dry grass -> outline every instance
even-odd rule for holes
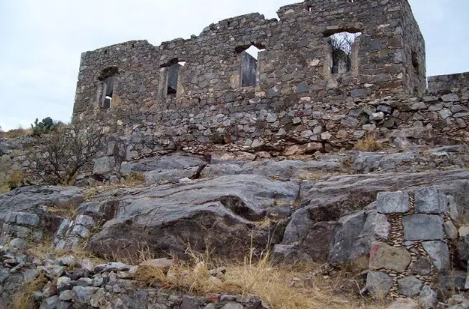
[[[30,127],[29,129],[17,128],[19,129],[14,129],[4,132],[0,132],[0,138],[15,138],[21,136],[32,135],[33,131]]]
[[[55,202],[47,207],[47,211],[50,213],[60,215],[58,216],[66,217],[72,219],[76,217],[77,215],[78,208],[79,204],[83,201],[80,199],[72,199],[72,200],[61,202]]]
[[[125,178],[125,183],[114,184],[98,185],[90,187],[84,190],[85,200],[88,200],[99,194],[112,190],[116,189],[129,188],[135,187],[145,183],[145,179],[142,173],[132,172]]]
[[[335,280],[322,275],[312,276],[311,272],[318,265],[276,266],[271,264],[269,254],[265,254],[256,259],[252,253],[241,263],[225,263],[225,275],[210,276],[210,269],[215,268],[217,264],[210,261],[208,255],[202,255],[192,254],[192,261],[185,263],[177,260],[169,270],[147,266],[137,268],[136,279],[145,284],[151,285],[157,283],[160,287],[185,291],[198,295],[205,295],[209,293],[228,293],[259,297],[273,309],[341,309],[364,308],[372,309],[383,308],[381,306],[367,302],[365,298],[357,298],[340,292],[340,282],[346,278],[339,275]]]
[[[373,152],[378,151],[383,149],[382,145],[376,140],[373,134],[367,134],[364,139],[359,140],[355,146],[354,145],[354,149],[362,151],[371,152]]]
[[[24,175],[23,171],[14,171],[10,176],[8,180],[8,185],[10,189],[13,189],[21,186],[22,184],[23,179]]]
[[[319,180],[325,176],[327,174],[320,171],[313,171],[311,172],[305,173],[298,176],[298,180]]]
[[[125,184],[128,186],[136,186],[145,183],[145,178],[143,174],[144,173],[135,172],[131,172],[130,174],[125,177]]]
[[[27,283],[16,292],[13,296],[13,307],[16,309],[29,309],[36,308],[34,302],[34,291],[42,290],[48,281],[46,277],[41,273],[32,281]]]

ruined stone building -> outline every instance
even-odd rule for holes
[[[123,136],[132,136],[133,149],[144,155],[176,142],[185,144],[232,143],[249,147],[287,143],[325,143],[338,147],[346,146],[372,131],[381,136],[402,136],[416,138],[433,136],[437,132],[451,138],[461,137],[467,125],[468,88],[469,73],[430,78],[428,91],[426,85],[425,42],[407,0],[315,0],[284,6],[278,10],[278,19],[267,19],[259,13],[249,14],[223,20],[206,27],[200,35],[185,39],[177,39],[154,46],[146,41],[131,41],[82,53],[73,113],[75,121],[90,121],[101,114]],[[355,39],[349,51],[337,51],[331,36],[344,32],[351,34]],[[253,47],[259,50],[257,59],[245,51]]]

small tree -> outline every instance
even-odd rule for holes
[[[31,160],[36,163],[32,170],[34,177],[41,179],[46,183],[55,185],[59,184],[64,185],[69,185],[73,183],[78,173],[86,166],[91,163],[103,144],[104,139],[104,135],[99,127],[95,126],[90,126],[85,128],[83,124],[78,123],[73,125],[59,125],[47,134],[36,136],[36,145],[34,150],[31,155]]]

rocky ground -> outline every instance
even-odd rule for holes
[[[365,286],[370,250],[375,236],[378,214],[375,201],[378,192],[412,191],[431,186],[446,195],[456,231],[452,253],[452,272],[425,288],[410,302],[393,304],[399,308],[433,308],[441,301],[440,308],[469,308],[469,302],[462,293],[466,290],[466,269],[469,256],[469,215],[469,154],[467,146],[451,146],[432,148],[415,146],[402,151],[365,152],[355,151],[332,154],[320,154],[272,158],[268,153],[218,152],[203,156],[181,153],[143,159],[122,165],[121,172],[128,180],[112,179],[110,184],[98,186],[95,180],[79,179],[80,187],[61,187],[41,186],[21,187],[0,196],[1,245],[0,250],[0,308],[27,308],[26,303],[35,301],[42,308],[253,308],[386,308],[391,300],[373,302]],[[281,274],[285,291],[296,297],[297,301],[275,299],[257,284],[243,284],[239,277],[256,278],[256,271],[276,269]],[[258,276],[257,281],[270,282],[275,276],[271,273],[264,277]],[[397,291],[396,297],[403,297],[406,291]],[[245,257],[255,257],[246,265]],[[291,265],[302,265],[300,271]],[[19,299],[27,299],[24,305]]]

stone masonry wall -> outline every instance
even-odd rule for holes
[[[433,187],[426,187],[411,193],[403,192],[379,192],[377,198],[377,206],[378,214],[375,227],[375,241],[371,247],[367,287],[370,292],[376,296],[381,297],[388,295],[392,297],[402,296],[409,297],[418,295],[424,285],[435,288],[443,276],[448,276],[453,269],[451,247],[455,245],[458,235],[458,231],[452,221],[448,207],[448,199],[446,195]]]
[[[263,50],[259,53],[257,69],[257,89],[269,96],[285,96],[304,92],[313,94],[327,91],[338,99],[351,94],[359,94],[363,97],[401,93],[422,94],[425,90],[425,51],[423,38],[414,19],[409,5],[406,0],[391,1],[387,0],[377,2],[370,0],[352,2],[343,0],[330,1],[307,1],[282,7],[278,12],[279,19],[268,20],[258,13],[230,18],[209,26],[198,36],[192,36],[189,40],[177,39],[154,46],[145,41],[132,41],[103,48],[82,54],[78,79],[74,115],[84,117],[83,113],[99,110],[103,96],[103,79],[116,73],[111,109],[122,107],[136,111],[145,105],[156,111],[163,111],[183,108],[186,101],[201,106],[211,93],[222,92],[222,96],[234,92],[241,92],[241,52],[253,45]],[[352,71],[342,74],[331,74],[332,52],[328,36],[344,31],[362,34],[356,39],[352,54]],[[179,68],[179,77],[176,96],[166,94],[169,66],[179,62],[186,63]]]

